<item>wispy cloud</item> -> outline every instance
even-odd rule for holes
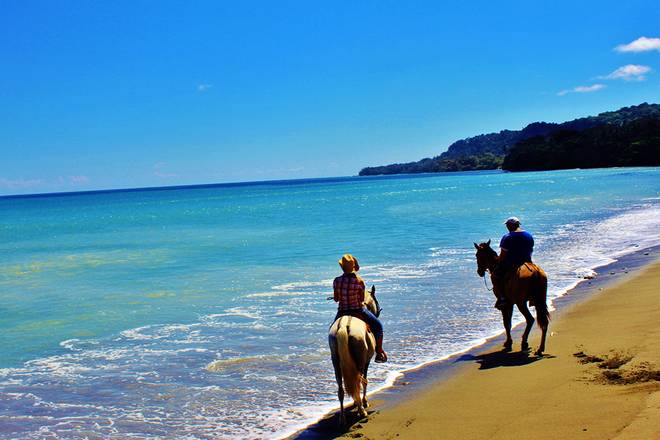
[[[631,42],[631,43],[619,45],[615,47],[616,51],[624,53],[632,52],[634,53],[639,52],[654,51],[660,51],[660,38],[648,38],[643,36],[639,38]]]
[[[90,181],[89,177],[88,177],[84,175],[74,175],[68,177],[68,180],[71,185],[85,185],[89,183]]]
[[[563,96],[570,93],[589,93],[598,91],[605,88],[607,86],[603,84],[595,84],[588,86],[578,86],[571,89],[566,89],[561,91],[556,94],[559,96]]]
[[[179,175],[175,173],[167,172],[165,169],[167,165],[165,162],[158,162],[154,164],[153,169],[153,173],[156,177],[163,178],[172,178],[179,177]]]
[[[652,70],[649,66],[629,64],[624,66],[620,67],[614,71],[607,75],[597,77],[600,79],[605,79],[612,80],[621,79],[625,81],[643,81],[646,79],[645,75]]]
[[[213,86],[210,84],[199,84],[197,87],[197,91],[201,93],[208,91]]]
[[[33,188],[42,185],[45,181],[42,179],[12,179],[0,178],[0,188],[7,189],[22,189]]]

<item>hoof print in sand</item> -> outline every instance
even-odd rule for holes
[[[573,354],[581,364],[598,364],[597,367],[604,371],[594,374],[593,381],[605,384],[627,385],[655,381],[660,381],[660,370],[656,369],[650,362],[633,362],[634,356],[626,352],[611,350],[610,354],[598,356],[590,355],[581,350]]]

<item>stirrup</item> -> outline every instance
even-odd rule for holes
[[[375,362],[379,363],[383,363],[387,362],[387,356],[386,352],[383,351],[376,354]]]

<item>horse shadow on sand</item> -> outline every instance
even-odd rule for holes
[[[479,369],[484,370],[501,367],[514,367],[528,365],[543,359],[555,358],[555,356],[544,354],[540,356],[531,353],[529,350],[514,352],[503,350],[499,350],[477,355],[469,354],[465,354],[459,357],[455,362],[468,362],[473,361],[479,364]]]
[[[326,440],[335,439],[339,437],[361,437],[361,435],[354,435],[353,431],[362,427],[363,423],[367,422],[371,415],[376,412],[373,410],[367,410],[368,416],[364,417],[358,414],[351,406],[349,411],[345,411],[346,422],[345,426],[341,426],[340,421],[340,413],[337,411],[327,415],[322,419],[315,423],[309,426],[304,430],[288,438],[287,440]]]

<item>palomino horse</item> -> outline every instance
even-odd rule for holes
[[[367,373],[370,361],[375,352],[376,343],[374,335],[369,331],[365,322],[358,318],[351,316],[342,316],[333,323],[329,331],[329,343],[338,389],[338,396],[340,403],[340,423],[343,427],[346,421],[344,411],[344,391],[352,397],[358,413],[361,417],[366,417],[368,404],[366,397]],[[372,286],[371,291],[365,291],[364,305],[375,315],[379,316],[381,309],[375,295],[375,286]]]
[[[521,350],[529,350],[528,336],[534,323],[534,319],[527,306],[527,300],[535,307],[539,326],[542,332],[540,344],[535,354],[541,356],[545,348],[546,335],[550,317],[546,304],[547,286],[547,276],[541,268],[532,263],[526,263],[522,265],[506,280],[502,280],[496,276],[497,254],[490,246],[490,239],[487,243],[473,244],[477,250],[476,255],[478,268],[477,272],[480,277],[484,277],[487,269],[490,273],[494,292],[502,292],[508,303],[501,309],[507,339],[503,346],[507,350],[511,350],[512,345],[511,330],[511,323],[514,303],[526,319],[526,326],[522,337]]]

